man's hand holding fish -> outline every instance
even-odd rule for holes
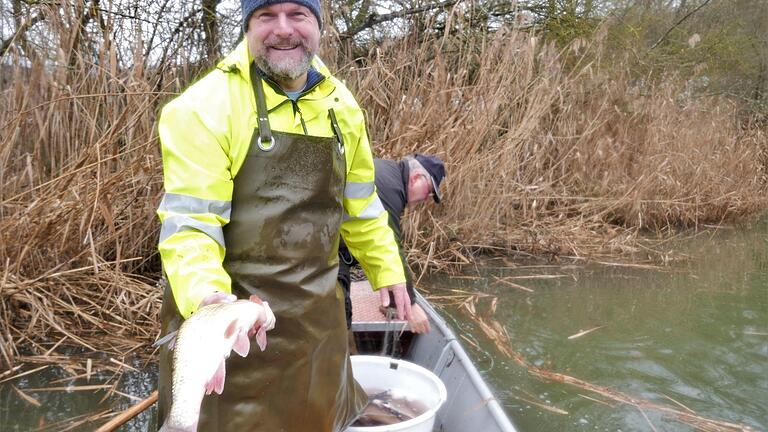
[[[169,415],[160,432],[181,431],[196,431],[202,399],[207,394],[223,392],[226,377],[225,362],[232,350],[244,358],[249,354],[251,344],[250,338],[254,336],[260,349],[264,351],[267,343],[266,332],[274,328],[276,319],[267,302],[262,301],[254,294],[247,300],[237,300],[233,294],[216,293],[207,297],[202,301],[199,309],[182,324],[175,337],[173,359],[173,398]]]

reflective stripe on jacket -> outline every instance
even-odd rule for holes
[[[165,195],[158,210],[162,225],[159,246],[164,271],[170,283],[179,312],[186,318],[195,311],[203,298],[216,291],[231,292],[231,281],[222,265],[226,252],[222,226],[229,222],[234,177],[244,162],[257,121],[256,107],[249,72],[251,58],[245,39],[215,69],[165,106],[160,117],[159,126],[164,172]],[[327,112],[332,108],[336,115],[344,140],[347,182],[344,193],[344,213],[340,233],[376,289],[406,280],[401,267],[387,264],[399,261],[398,248],[387,222],[387,215],[375,191],[373,161],[362,112],[349,90],[316,59],[317,68],[327,76],[302,95],[296,103],[269,85],[263,86],[272,130],[326,137],[334,136]]]

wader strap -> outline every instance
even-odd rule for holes
[[[274,148],[275,140],[271,132],[268,117],[268,112],[266,105],[262,80],[258,75],[255,62],[251,64],[250,71],[250,75],[254,89],[257,108],[257,116],[258,120],[259,136],[257,140],[257,144],[260,149],[264,151],[269,151]]]
[[[333,109],[332,108],[328,110],[333,130],[336,137],[338,147],[341,154],[344,154],[344,149],[343,136]]]

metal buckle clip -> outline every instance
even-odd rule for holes
[[[274,136],[271,136],[268,144],[264,146],[261,135],[257,139],[257,145],[261,150],[266,152],[270,151],[274,148],[275,144],[275,140]]]

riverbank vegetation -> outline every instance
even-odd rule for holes
[[[417,152],[437,154],[448,163],[443,203],[407,215],[406,235],[412,263],[416,269],[445,270],[473,262],[478,256],[518,254],[589,261],[662,262],[675,257],[664,241],[681,233],[740,222],[761,214],[766,207],[768,52],[768,5],[759,0],[655,2],[580,0],[557,1],[413,3],[386,13],[372,2],[335,1],[326,11],[322,58],[352,89],[366,113],[375,154],[394,158]],[[235,6],[218,0],[176,3],[90,0],[59,4],[0,0],[0,300],[0,364],[9,369],[23,362],[44,362],[62,346],[75,346],[108,353],[102,366],[116,367],[106,359],[143,350],[156,336],[160,291],[154,283],[161,271],[155,250],[159,228],[154,212],[162,195],[162,176],[155,122],[159,107],[214,64],[238,40],[239,12]],[[82,372],[84,365],[75,361],[72,372]]]

